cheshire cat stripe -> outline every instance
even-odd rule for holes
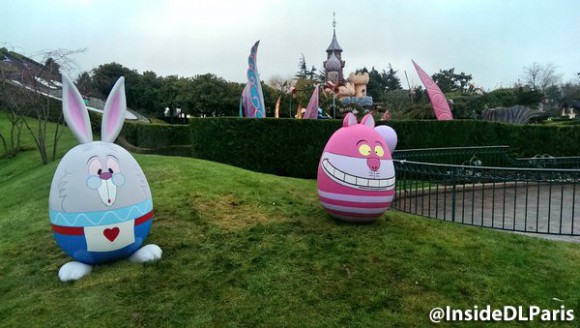
[[[318,194],[321,205],[330,213],[335,216],[347,219],[358,220],[371,220],[380,216],[390,207],[394,194],[394,190],[379,193],[379,196],[375,191],[372,196],[351,195],[342,193],[333,193],[325,191],[319,189]]]

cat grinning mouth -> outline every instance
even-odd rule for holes
[[[362,189],[375,190],[390,190],[394,188],[395,182],[395,177],[388,178],[384,179],[370,179],[357,176],[349,174],[333,166],[327,158],[325,158],[322,163],[322,166],[324,170],[332,179],[341,184]]]

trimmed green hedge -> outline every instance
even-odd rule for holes
[[[135,146],[143,148],[149,148],[156,149],[171,146],[190,145],[191,143],[189,129],[187,125],[175,125],[153,124],[132,123],[126,121],[121,132],[122,135],[124,135],[128,142]]]
[[[298,120],[286,118],[277,119],[271,118],[259,119],[237,118],[198,118],[190,120],[193,156],[205,159],[224,163],[256,171],[285,176],[305,178],[315,178],[319,159],[323,149],[329,137],[341,126],[342,122],[338,120]]]
[[[493,122],[470,120],[455,120],[447,121],[425,120],[403,120],[401,121],[389,121],[388,124],[394,128],[398,136],[398,144],[397,149],[435,148],[444,147],[478,146],[491,145],[505,145],[506,141],[503,135],[515,127],[499,123]],[[377,124],[383,124],[387,122],[380,122]]]
[[[256,171],[285,176],[305,178],[315,178],[319,158],[328,139],[343,123],[339,120],[318,120],[223,118],[196,118],[190,120],[190,125],[175,125],[143,124],[126,122],[122,132],[130,143],[138,147],[162,150],[167,149],[166,153],[189,155],[189,151],[182,147],[176,152],[171,146],[191,145],[194,157],[220,162]],[[533,124],[520,126],[493,122],[469,120],[438,121],[432,120],[398,120],[376,123],[391,125],[397,132],[399,140],[397,149],[435,148],[444,147],[510,145],[516,157],[529,157],[539,154],[549,154],[553,156],[580,156],[580,125]]]
[[[191,140],[194,157],[225,163],[256,171],[286,176],[305,178],[315,178],[319,159],[325,145],[332,133],[341,127],[342,121],[335,120],[255,119],[239,118],[198,118],[190,120]],[[521,126],[492,122],[468,120],[439,121],[431,120],[415,120],[413,121],[400,121],[378,122],[392,126],[397,132],[399,141],[397,149],[404,149],[473,146],[508,145],[514,150],[516,156],[527,157],[539,154],[549,154],[553,156],[574,156],[580,154],[580,126],[526,125]]]
[[[509,145],[518,157],[527,157],[539,154],[549,154],[553,156],[580,156],[580,126],[548,125],[537,124],[523,125],[516,125],[476,120],[426,121],[390,121],[389,123],[397,132],[399,140],[398,149],[434,148],[441,147],[478,146]]]

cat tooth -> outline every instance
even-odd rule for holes
[[[340,180],[344,181],[345,179],[345,174],[342,172],[338,170],[336,170],[334,174],[335,177]]]
[[[368,186],[371,187],[379,187],[379,180],[374,179],[370,179],[369,182]]]
[[[335,169],[334,168],[327,159],[323,162],[323,166],[326,172],[331,175],[335,175],[334,174]]]
[[[356,184],[356,182],[357,178],[353,176],[346,174],[345,175],[345,179],[344,181],[351,184]]]
[[[388,179],[380,179],[379,182],[379,187],[384,187],[388,186]]]
[[[359,186],[368,187],[369,180],[364,178],[357,178],[357,185]]]

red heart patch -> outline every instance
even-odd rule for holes
[[[120,232],[120,229],[117,227],[113,227],[115,228],[108,228],[103,231],[104,236],[111,242],[113,242],[118,236]]]

